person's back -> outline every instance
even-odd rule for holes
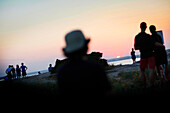
[[[110,86],[107,79],[106,75],[103,69],[97,64],[91,62],[80,60],[73,60],[75,61],[71,61],[62,67],[59,72],[57,77],[60,90],[62,94],[62,95],[67,96],[77,96],[75,97],[86,96],[90,97],[99,96],[104,96],[105,93],[109,90],[110,90]]]
[[[21,68],[22,72],[26,72],[26,66],[22,65],[24,66],[21,66]]]
[[[27,67],[23,64],[25,63],[21,63],[21,67],[20,67],[22,72],[22,76],[24,77],[28,74],[26,73]]]
[[[80,99],[87,98],[101,97],[105,96],[107,92],[111,89],[111,87],[108,82],[105,72],[99,65],[89,61],[85,60],[86,58],[88,48],[88,44],[90,40],[91,39],[85,39],[84,35],[83,34],[80,30],[77,30],[70,32],[65,36],[66,46],[63,50],[64,54],[68,57],[68,62],[58,70],[57,79],[58,86],[61,96],[64,96],[64,98],[70,98],[74,97],[75,98],[79,98],[80,96]]]
[[[140,32],[137,36],[136,34],[135,41],[135,48],[136,50],[140,50],[141,56],[141,58],[146,58],[154,56],[153,49],[154,51],[154,43],[152,39],[149,34],[148,34],[144,32]]]

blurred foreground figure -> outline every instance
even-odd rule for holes
[[[58,70],[58,72],[57,77],[59,90],[62,97],[71,98],[81,98],[81,99],[89,97],[105,97],[108,92],[109,90],[110,92],[111,87],[109,83],[106,75],[104,69],[100,67],[101,66],[97,64],[89,61],[87,60],[86,55],[88,48],[88,44],[90,41],[90,39],[85,39],[84,35],[83,34],[80,30],[77,30],[70,32],[65,36],[66,46],[66,47],[62,49],[66,57],[68,57],[69,61]]]

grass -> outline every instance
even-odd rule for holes
[[[168,90],[170,90],[170,84],[169,84],[165,87],[160,87],[160,78],[158,77],[156,77],[155,81],[155,85],[154,92],[148,87],[149,85],[148,77],[147,80],[147,88],[144,88],[142,84],[140,73],[139,71],[135,70],[134,71],[128,72],[120,72],[118,75],[118,77],[110,77],[109,80],[111,84],[113,91],[113,96],[117,95],[122,96],[133,96],[146,95],[144,96],[153,95],[157,95],[165,93],[167,93]],[[38,83],[32,83],[14,82],[10,84],[1,82],[0,87],[1,91],[3,92],[7,92],[4,95],[7,93],[11,95],[12,94],[17,96],[20,95],[28,97],[29,96],[37,98],[37,97],[41,98],[41,97],[50,99],[57,98],[58,92],[58,88],[56,83],[49,83],[51,82],[46,83],[42,83],[36,82]],[[54,76],[50,76],[48,79],[52,80],[57,78]],[[170,75],[170,63],[169,61],[168,71],[169,77]],[[148,74],[148,70],[146,70],[147,75]],[[4,93],[0,93],[2,94]]]
[[[126,72],[120,72],[118,75],[118,77],[110,77],[109,80],[112,86],[113,92],[113,94],[120,95],[124,95],[129,96],[134,95],[138,96],[136,95],[157,95],[162,94],[166,92],[167,93],[170,89],[170,84],[169,82],[165,84],[162,86],[160,81],[160,77],[156,75],[156,73],[155,72],[155,77],[154,84],[155,88],[153,89],[152,90],[155,90],[153,91],[152,92],[150,87],[149,86],[149,80],[148,76],[146,76],[147,87],[145,88],[144,89],[143,84],[141,80],[141,76],[139,71],[135,70],[136,71]],[[169,61],[168,70],[168,75],[170,78],[170,63]],[[147,75],[148,75],[149,71],[147,68],[145,72],[146,74]]]

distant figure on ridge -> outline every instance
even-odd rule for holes
[[[5,72],[6,72],[8,79],[10,82],[12,80],[12,76],[11,69],[12,69],[11,65],[9,65]]]
[[[27,74],[26,71],[28,68],[23,64],[25,63],[21,63],[21,67],[20,67],[22,72],[22,76],[25,77],[26,77]]]
[[[154,49],[156,62],[157,72],[161,78],[161,81],[164,82],[168,81],[169,80],[168,75],[168,71],[167,73],[168,69],[168,65],[167,54],[165,48],[164,44],[163,46],[163,41],[161,37],[156,31],[156,27],[153,25],[151,25],[150,28],[150,32],[152,33],[151,38],[156,42],[160,43],[162,45],[160,46],[155,46]]]
[[[136,58],[134,49],[132,47],[131,56],[131,57],[133,61],[133,63],[136,63]]]
[[[12,78],[15,79],[16,77],[16,71],[13,65],[11,65]]]
[[[80,99],[92,97],[104,97],[111,89],[111,87],[108,81],[108,79],[103,68],[101,68],[98,64],[88,61],[86,56],[88,48],[88,44],[90,41],[90,39],[85,39],[84,35],[81,30],[76,30],[71,32],[70,32],[65,36],[66,46],[63,50],[64,54],[68,57],[69,61],[69,62],[62,66],[57,72],[58,72],[57,77],[59,89],[60,92],[62,97],[72,98],[73,97],[77,98],[80,97]]]
[[[21,68],[20,70],[19,65],[16,65],[16,70],[17,78],[20,78],[21,76]]]
[[[51,74],[52,68],[53,70],[52,64],[49,64],[48,70]]]

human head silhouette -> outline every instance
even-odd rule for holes
[[[16,68],[19,68],[19,65],[16,65]]]
[[[141,31],[145,31],[147,27],[146,22],[142,22],[140,25]]]
[[[152,24],[149,28],[151,33],[155,33],[156,31],[156,27],[153,25]]]
[[[25,63],[21,63],[22,67],[24,64]]]
[[[90,40],[91,39],[85,39],[85,37],[81,30],[75,30],[73,31],[72,31],[66,34],[65,39],[66,43],[66,47],[64,49],[63,47],[63,51],[65,55],[66,56],[72,58],[76,58],[81,57],[85,55],[86,55],[88,48],[88,44]]]

